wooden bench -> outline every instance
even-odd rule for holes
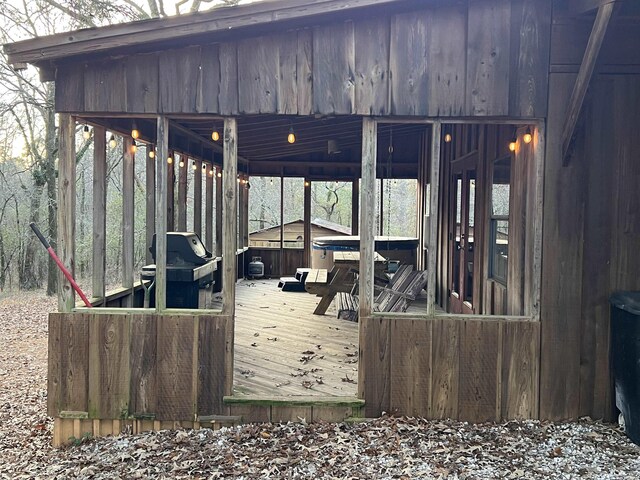
[[[328,273],[327,269],[310,269],[307,275],[304,283],[305,289],[308,293],[319,295],[324,295],[327,291],[328,277]]]

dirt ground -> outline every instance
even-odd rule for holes
[[[88,478],[306,478],[310,479],[339,478],[418,478],[487,479],[491,478],[640,479],[640,447],[630,443],[617,427],[585,419],[574,423],[554,423],[531,421],[473,425],[459,422],[387,417],[357,424],[280,424],[250,425],[217,431],[168,431],[87,440],[63,449],[51,448],[52,421],[46,414],[47,313],[56,309],[56,300],[39,292],[0,294],[0,478]]]

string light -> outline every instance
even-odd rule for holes
[[[181,167],[181,168],[185,166],[185,164],[184,160],[181,155],[179,163],[179,167]]]
[[[83,129],[83,134],[82,134],[84,139],[87,140],[89,139],[91,135],[90,132],[88,125],[85,125]]]
[[[134,139],[138,139],[140,134],[135,122],[133,122],[131,133],[131,137]]]
[[[212,166],[209,170],[209,176],[213,176],[214,172],[213,167]]]
[[[529,127],[527,127],[526,131],[523,137],[523,140],[525,144],[529,144],[532,140],[532,135],[531,128]]]
[[[135,140],[132,143],[131,148],[131,152],[134,153],[137,151],[137,146]]]
[[[116,147],[117,143],[116,139],[114,135],[115,134],[111,134],[110,140],[109,141],[109,145],[111,149],[114,149]]]
[[[220,178],[222,177],[222,172],[221,170],[217,172],[217,177]]]
[[[304,184],[305,187],[309,187],[310,186],[310,182],[309,181],[305,181]]]
[[[192,164],[192,168],[195,172],[197,170],[197,166],[195,161],[193,161]]]
[[[155,150],[153,149],[151,149],[148,154],[151,159],[155,158]]]
[[[291,124],[287,138],[288,143],[291,144],[295,143],[296,139],[296,138],[293,127]]]
[[[218,132],[216,127],[214,125],[213,130],[211,136],[212,140],[214,141],[218,141],[220,138],[219,132]]]
[[[206,173],[207,166],[204,162],[202,165],[202,170]]]
[[[173,157],[172,155],[168,155],[167,162],[168,164],[172,164],[173,162]]]
[[[446,143],[450,143],[452,141],[452,137],[450,133],[446,133],[444,137],[445,144]]]
[[[509,144],[509,149],[511,152],[515,152],[517,144],[517,140],[514,136],[512,139]]]

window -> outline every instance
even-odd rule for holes
[[[511,157],[507,156],[499,159],[494,162],[493,171],[493,177],[491,195],[491,207],[490,230],[491,234],[490,253],[490,277],[502,284],[506,285],[507,281],[507,273],[509,242],[509,205],[510,191]]]

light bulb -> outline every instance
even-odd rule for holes
[[[207,165],[203,163],[202,166],[203,171],[205,171],[206,173]]]
[[[86,124],[83,129],[83,134],[82,134],[84,139],[86,140],[90,138],[91,135],[90,132],[89,128]]]
[[[241,183],[241,179],[239,177],[237,180],[238,183]]]
[[[289,132],[287,138],[288,143],[292,144],[295,143],[296,139],[296,138],[293,127],[292,125],[289,130]]]
[[[111,149],[114,149],[116,147],[117,143],[116,139],[115,138],[114,134],[112,134],[109,141],[109,145]]]
[[[530,127],[527,127],[527,129],[524,135],[523,136],[523,140],[525,144],[529,144],[532,140],[532,135]]]
[[[305,181],[304,184],[305,187],[309,187],[310,183],[311,182]]]
[[[197,170],[197,166],[195,162],[192,162],[192,168],[195,172]]]
[[[515,152],[517,143],[516,139],[514,137],[509,144],[509,149],[511,152]]]
[[[213,133],[212,131],[211,137],[213,141],[218,141],[220,137],[219,132],[214,127]]]
[[[170,154],[167,159],[167,163],[170,164],[174,163],[173,162],[173,158]]]
[[[221,178],[222,176],[222,172],[220,171],[217,172],[217,177]]]
[[[140,134],[139,135],[139,130],[138,130],[136,125],[134,121],[132,128],[131,135],[131,137],[134,139],[138,139]]]
[[[271,177],[270,180],[270,185],[273,185],[274,181],[273,183],[273,177]]]
[[[184,167],[185,164],[183,159],[181,158],[179,162],[179,167]]]
[[[135,141],[134,140],[131,146],[131,152],[134,153],[137,151],[137,146]]]
[[[151,159],[155,158],[155,152],[154,150],[150,150],[149,153],[149,158],[153,158]]]
[[[209,171],[209,175],[212,176],[213,176],[214,172],[214,171],[212,167]]]
[[[452,141],[452,137],[450,133],[446,133],[444,137],[445,144],[446,143],[450,143]]]

